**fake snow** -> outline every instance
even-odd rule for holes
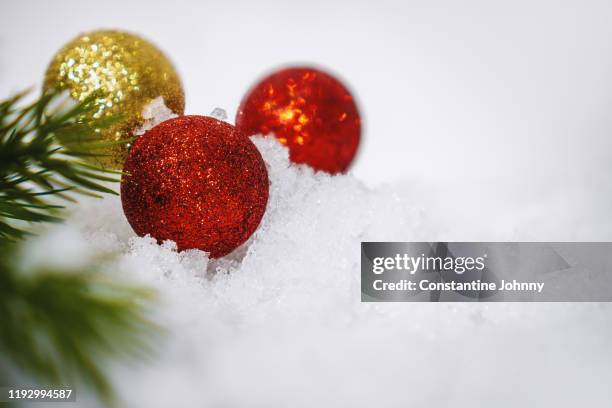
[[[143,108],[142,115],[144,122],[141,127],[135,130],[134,134],[138,136],[143,134],[157,125],[167,120],[177,117],[178,115],[171,111],[166,105],[162,96],[158,96],[150,102]]]
[[[271,184],[269,207],[256,234],[242,247],[226,258],[209,262],[206,253],[195,250],[178,253],[171,241],[159,246],[151,237],[135,237],[124,217],[118,196],[84,203],[63,226],[55,228],[32,244],[32,259],[79,260],[105,251],[120,254],[112,273],[158,289],[160,300],[155,320],[169,331],[159,342],[158,354],[149,362],[112,365],[111,375],[125,405],[133,407],[392,407],[495,406],[499,407],[599,405],[611,399],[611,308],[606,304],[503,304],[464,304],[360,303],[360,241],[430,241],[456,239],[517,239],[514,228],[530,228],[519,223],[508,229],[498,227],[489,219],[480,226],[444,213],[442,202],[419,202],[418,189],[403,190],[399,185],[369,189],[350,175],[331,176],[289,163],[287,150],[271,139],[253,138],[268,165]],[[450,201],[445,208],[461,205]],[[475,237],[473,231],[489,232]]]

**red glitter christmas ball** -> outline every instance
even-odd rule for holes
[[[176,242],[179,250],[195,248],[209,252],[211,257],[216,258],[227,254],[247,240],[257,228],[265,212],[269,190],[268,174],[261,155],[253,143],[229,124],[209,117],[197,116],[182,116],[161,123],[136,140],[125,163],[121,187],[121,196],[124,213],[135,232],[141,236],[149,234],[159,241],[172,240]]]
[[[346,171],[354,158],[360,141],[361,121],[357,107],[350,92],[334,77],[317,69],[300,67],[284,69],[269,75],[252,88],[242,101],[236,119],[236,127],[248,135],[273,133],[280,142],[288,146],[291,160],[297,163],[305,163],[317,170],[322,170],[333,174]]]

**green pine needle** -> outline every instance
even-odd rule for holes
[[[143,357],[151,354],[151,344],[146,339],[159,330],[145,318],[151,308],[154,295],[152,291],[138,287],[115,283],[105,277],[95,265],[72,271],[43,268],[24,273],[5,261],[9,258],[2,254],[0,266],[0,349],[3,355],[11,358],[16,366],[44,384],[58,385],[83,384],[88,386],[100,396],[103,402],[109,404],[114,401],[112,387],[103,370],[102,363],[110,357]]]
[[[53,108],[59,97],[56,92],[48,93],[26,106],[19,106],[27,91],[0,102],[0,352],[3,362],[8,361],[13,367],[0,366],[0,379],[8,380],[16,367],[44,385],[86,384],[107,406],[116,402],[111,385],[103,369],[107,360],[128,355],[142,357],[151,351],[150,335],[160,330],[145,317],[152,306],[153,294],[150,290],[111,282],[100,270],[102,261],[74,270],[60,270],[42,266],[34,270],[23,270],[19,265],[20,242],[30,235],[30,224],[57,222],[62,220],[62,201],[73,202],[77,194],[96,196],[117,193],[102,183],[119,181],[121,172],[105,170],[87,162],[88,158],[101,156],[103,151],[116,142],[101,141],[99,130],[111,125],[117,117],[90,121],[84,119],[94,107],[95,94],[83,102],[68,108],[61,104]]]
[[[118,173],[97,167],[87,162],[87,158],[103,156],[106,148],[118,142],[100,140],[99,130],[114,123],[117,118],[110,117],[91,121],[85,120],[86,114],[95,108],[94,101],[98,95],[94,94],[81,103],[69,108],[51,108],[60,97],[56,92],[46,93],[34,102],[24,107],[17,106],[27,93],[23,92],[0,103],[0,241],[11,241],[22,238],[27,235],[21,226],[14,225],[11,220],[27,221],[31,223],[52,222],[57,220],[57,210],[62,206],[52,205],[51,199],[55,197],[62,200],[71,200],[71,193],[82,193],[96,196],[97,193],[116,194],[114,190],[104,186],[102,182],[119,182]]]

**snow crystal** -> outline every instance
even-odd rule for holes
[[[142,117],[143,115],[144,122],[141,127],[134,132],[135,135],[142,135],[160,123],[178,116],[167,107],[162,96],[158,96],[149,103],[143,108]]]
[[[211,112],[210,116],[219,120],[224,121],[228,118],[227,113],[224,109],[217,107]]]
[[[68,257],[71,250],[87,256],[97,251],[120,253],[112,273],[157,288],[161,300],[155,319],[169,331],[160,341],[159,355],[152,361],[138,365],[112,365],[113,378],[127,407],[203,406],[251,407],[378,406],[503,406],[571,406],[591,401],[607,401],[612,395],[607,383],[610,364],[610,306],[597,304],[368,304],[360,302],[360,241],[435,241],[452,234],[452,221],[431,215],[410,191],[393,186],[370,189],[350,175],[333,176],[290,164],[287,150],[272,138],[253,138],[267,164],[271,181],[269,205],[259,228],[248,242],[228,257],[212,261],[201,250],[178,252],[172,241],[159,245],[150,237],[136,237],[125,220],[117,197],[85,202],[63,226],[55,227],[40,246]],[[499,235],[491,224],[491,236]]]

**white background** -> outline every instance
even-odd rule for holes
[[[469,188],[471,182],[485,178],[513,189],[524,182],[535,188],[557,183],[558,178],[591,178],[601,171],[610,172],[612,117],[612,4],[608,1],[333,1],[139,1],[3,1],[0,13],[0,96],[41,82],[41,77],[54,51],[80,32],[100,28],[119,28],[139,33],[156,43],[173,60],[182,77],[187,95],[187,113],[208,115],[215,106],[226,108],[231,120],[244,93],[261,74],[282,64],[301,62],[321,65],[340,75],[356,93],[367,125],[360,153],[352,171],[369,184],[399,180],[416,180],[434,184],[459,183]]]

